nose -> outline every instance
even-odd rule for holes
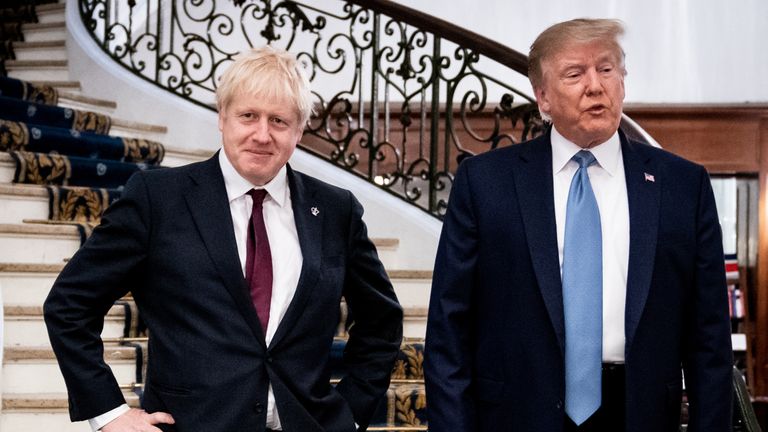
[[[603,90],[603,85],[600,77],[598,72],[594,69],[589,69],[585,74],[585,87],[587,95],[592,96],[601,94]]]
[[[253,123],[253,129],[251,133],[251,139],[255,142],[260,143],[267,143],[270,139],[270,135],[269,128],[268,119],[262,118]]]

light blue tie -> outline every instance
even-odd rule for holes
[[[602,321],[602,241],[599,209],[590,183],[587,168],[596,161],[593,153],[581,150],[572,159],[580,165],[571,182],[567,204],[562,275],[565,328],[566,412],[575,425],[580,425],[598,409],[601,403]]]

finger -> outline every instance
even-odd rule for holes
[[[173,418],[169,413],[161,412],[156,412],[151,414],[147,414],[147,422],[151,424],[173,424],[176,422]]]

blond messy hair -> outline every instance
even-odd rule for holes
[[[538,36],[531,46],[528,58],[528,73],[529,79],[534,89],[541,88],[543,81],[542,63],[552,58],[560,53],[570,45],[575,44],[587,44],[599,41],[603,43],[612,50],[618,61],[623,75],[627,74],[624,65],[625,54],[618,39],[624,34],[624,25],[620,20],[612,19],[595,19],[581,18],[555,24],[548,28]]]
[[[295,109],[303,129],[313,112],[313,104],[309,81],[294,55],[284,50],[267,45],[260,48],[255,48],[238,54],[233,62],[220,78],[216,93],[217,110],[223,112],[236,94],[244,94],[270,100],[283,100],[287,99],[295,104]]]

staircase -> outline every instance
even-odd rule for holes
[[[67,260],[79,247],[89,227],[80,223],[51,221],[51,193],[46,186],[15,183],[17,162],[9,152],[0,152],[0,286],[4,316],[2,341],[4,352],[2,356],[0,430],[19,432],[41,430],[62,432],[91,430],[86,422],[71,423],[68,418],[66,389],[51,349],[42,317],[42,304],[57,275]],[[423,379],[421,364],[431,270],[398,270],[403,261],[399,238],[374,238],[375,243],[406,313],[404,329],[407,340],[393,374],[393,384],[377,415],[378,422],[368,430],[401,430],[405,427],[425,431]],[[117,109],[117,103],[82,93],[79,81],[70,74],[66,45],[65,4],[53,3],[33,7],[37,22],[22,24],[23,41],[9,42],[15,58],[5,60],[4,66],[8,76],[39,85],[51,86],[57,91],[57,106],[89,111],[109,116]],[[105,341],[105,358],[115,374],[130,405],[138,407],[145,353],[141,348],[142,338],[134,339],[136,318],[134,301],[129,297],[117,302],[107,315],[102,336]],[[109,135],[163,142],[165,127],[110,116]],[[176,166],[210,157],[210,151],[179,150],[165,145],[164,166]],[[336,343],[343,345],[343,325]],[[6,113],[0,110],[0,121]]]

